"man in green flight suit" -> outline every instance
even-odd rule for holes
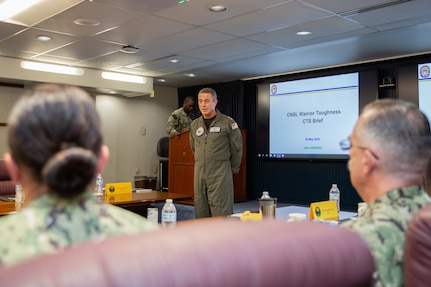
[[[194,175],[194,200],[195,214],[196,218],[212,217],[216,216],[229,215],[233,213],[234,199],[233,172],[238,174],[242,156],[242,136],[237,123],[231,118],[216,110],[216,106],[218,102],[215,90],[208,88],[204,88],[198,92],[198,105],[202,115],[190,124],[190,145],[195,158]]]

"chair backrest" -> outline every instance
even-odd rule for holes
[[[404,274],[404,280],[405,286],[429,286],[431,279],[431,204],[428,204],[415,214],[409,224],[406,234],[406,239],[404,247],[404,262],[403,266]]]
[[[14,194],[15,190],[15,185],[12,181],[6,168],[5,164],[4,159],[0,158],[0,195],[7,195]]]
[[[374,267],[372,255],[365,241],[357,234],[347,229],[313,222],[303,222],[289,223],[279,220],[263,222],[244,222],[222,219],[191,221],[175,228],[118,237],[100,242],[88,242],[68,249],[61,253],[37,258],[6,268],[0,268],[1,286],[65,287],[86,286],[136,287],[141,286],[171,286],[184,287],[203,286],[207,287],[276,286],[326,287],[341,286],[370,286]]]
[[[5,162],[3,158],[0,158],[0,181],[10,180],[10,177],[6,168]]]
[[[158,156],[163,157],[168,157],[169,155],[169,137],[163,137],[159,139],[157,146],[157,152]]]

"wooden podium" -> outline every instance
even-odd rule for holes
[[[178,138],[171,137],[169,141],[168,175],[168,192],[185,194],[194,196],[194,187],[193,183],[194,179],[194,157],[190,147],[189,132],[181,133]],[[245,130],[241,131],[243,139],[243,154],[239,173],[235,174],[233,178],[234,184],[234,202],[243,202],[247,200],[246,189],[246,134],[247,134]],[[193,199],[184,202],[182,203],[193,204]]]

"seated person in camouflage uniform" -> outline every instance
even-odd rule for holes
[[[0,218],[0,265],[10,265],[39,255],[57,252],[71,245],[91,240],[96,241],[115,236],[159,229],[158,225],[151,223],[141,216],[109,204],[100,203],[90,190],[94,185],[96,174],[102,172],[109,155],[109,150],[102,142],[100,120],[92,99],[86,92],[79,88],[65,85],[43,84],[34,88],[23,95],[13,108],[8,119],[8,141],[10,153],[4,155],[5,162],[12,179],[23,187],[26,205],[21,211]]]
[[[412,103],[393,99],[376,100],[366,106],[354,128],[350,138],[339,143],[343,149],[350,149],[350,158],[348,164],[351,182],[360,196],[368,205],[364,213],[356,219],[345,222],[341,226],[349,228],[361,235],[369,245],[375,261],[374,286],[403,286],[403,250],[407,226],[414,213],[431,201],[423,186],[423,180],[431,152],[430,124],[423,113]]]
[[[166,129],[167,133],[171,136],[177,138],[179,135],[181,133],[189,130],[191,122],[196,118],[192,112],[195,101],[193,97],[188,96],[184,99],[182,108],[174,110],[168,118]]]

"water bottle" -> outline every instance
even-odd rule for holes
[[[104,184],[103,178],[101,174],[98,174],[96,178],[96,181],[95,192],[97,196],[102,196],[104,193],[103,186],[103,182]]]
[[[336,202],[338,213],[340,210],[340,191],[337,186],[337,184],[332,184],[332,186],[329,192],[329,200],[335,200]]]
[[[162,227],[169,228],[169,227],[173,227],[176,225],[177,217],[177,212],[174,204],[172,199],[166,199],[166,201],[162,209],[162,217],[161,219],[162,223]]]
[[[276,200],[276,198],[271,198],[268,191],[263,191],[262,196],[259,200],[259,211],[262,215],[263,218],[275,218]]]

